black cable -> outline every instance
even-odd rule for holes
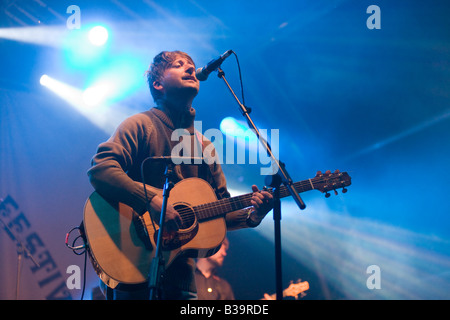
[[[238,57],[237,55],[233,50],[232,52],[236,59],[238,70],[240,82],[241,89],[242,101],[243,105],[245,106],[244,90],[243,85],[241,70]]]
[[[86,244],[85,239],[83,234],[81,234],[81,229],[78,225],[77,227],[72,228],[66,235],[65,245],[75,253],[73,254],[79,255],[83,255],[81,254],[85,253],[87,245]],[[69,245],[68,242],[70,235],[74,230],[79,230],[80,234],[73,240],[72,245]],[[76,246],[75,244],[78,239],[80,239],[80,237],[83,241],[83,245]],[[79,252],[79,250],[81,250],[84,249],[83,251]]]
[[[73,253],[77,255],[83,255],[84,253],[84,259],[83,278],[83,282],[81,300],[85,299],[84,298],[86,283],[86,279],[87,257],[87,246],[84,235],[81,231],[81,226],[77,226],[73,228],[66,234],[65,244],[66,246],[67,247],[72,250]],[[73,240],[71,245],[68,244],[70,235],[74,230],[78,230],[80,234]],[[84,244],[76,246],[76,242],[81,238]]]
[[[87,257],[87,250],[84,250],[84,264],[83,277],[83,281],[82,292],[80,300],[83,300],[84,298],[85,291],[86,285],[86,275]]]

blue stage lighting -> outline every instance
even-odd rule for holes
[[[45,74],[41,76],[40,80],[40,84],[44,86],[47,86],[49,81],[49,79],[48,75]]]
[[[101,46],[105,44],[107,42],[108,38],[108,32],[106,28],[102,26],[95,26],[89,31],[88,36],[89,40],[93,45],[97,46]]]
[[[236,119],[232,117],[226,117],[221,121],[220,125],[220,129],[225,135],[234,137],[240,140],[244,143],[247,141],[253,142],[257,141],[257,137],[255,133],[248,126],[244,121]]]
[[[223,119],[220,124],[220,130],[224,133],[233,134],[237,134],[237,130],[245,130],[246,128],[240,123],[235,119],[232,117],[227,117]]]
[[[122,55],[116,55],[107,63],[100,64],[95,72],[91,72],[90,76],[86,84],[86,87],[96,88],[95,90],[99,92],[103,98],[103,100],[109,103],[117,102],[133,94],[138,90],[146,87],[146,82],[142,75],[145,69],[147,68],[146,61],[140,61],[136,56]]]
[[[117,106],[114,108],[109,108],[106,104],[110,88],[102,84],[98,84],[83,91],[75,87],[46,75],[43,75],[40,79],[40,83],[65,101],[72,107],[94,124],[110,135],[112,132],[123,119],[130,115],[130,112],[124,108]]]
[[[109,34],[108,30],[102,26],[96,25],[95,27],[87,26],[79,30],[72,30],[64,40],[65,57],[68,66],[76,69],[85,68],[91,70],[93,66],[97,66],[103,64],[107,56],[110,46],[108,42]]]
[[[98,106],[105,102],[109,92],[109,89],[107,85],[96,85],[98,86],[93,86],[88,88],[84,90],[82,96],[83,100],[86,105],[86,106],[93,107]]]

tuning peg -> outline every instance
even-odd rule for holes
[[[326,198],[329,198],[330,197],[330,193],[328,192],[326,192],[325,195]]]
[[[342,190],[342,193],[345,193],[349,190],[344,187]]]
[[[335,195],[338,195],[338,191],[335,189],[334,191]]]

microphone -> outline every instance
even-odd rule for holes
[[[198,68],[196,71],[196,76],[199,81],[204,81],[208,79],[209,74],[218,68],[228,56],[230,56],[233,52],[232,50],[228,50],[218,58],[211,60],[206,66],[202,68]]]

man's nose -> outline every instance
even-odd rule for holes
[[[184,71],[187,73],[191,75],[195,72],[195,67],[193,66],[188,66],[186,70]]]

